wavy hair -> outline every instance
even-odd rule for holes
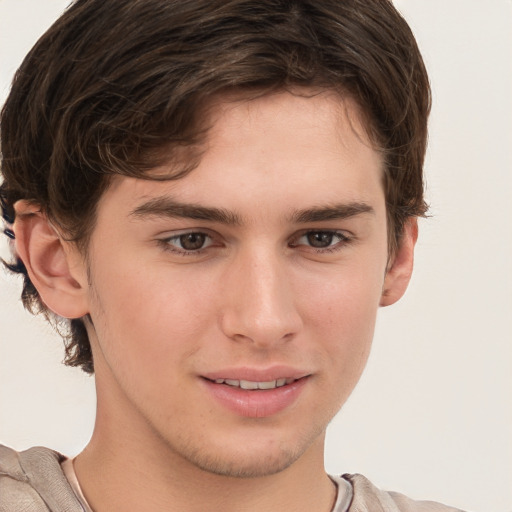
[[[84,251],[95,224],[96,205],[114,174],[154,180],[148,171],[170,157],[181,162],[181,173],[165,178],[174,180],[193,169],[199,155],[193,151],[207,131],[201,120],[204,107],[212,97],[234,90],[257,95],[299,86],[326,88],[351,96],[360,106],[371,139],[382,152],[385,164],[384,177],[390,248],[397,247],[407,217],[424,215],[427,209],[423,194],[423,166],[427,137],[427,119],[430,108],[430,89],[425,66],[410,28],[389,0],[76,0],[38,41],[15,74],[12,88],[1,114],[1,172],[4,179],[0,189],[6,236],[13,237],[14,203],[21,199],[31,200]],[[60,320],[66,324],[66,363],[93,372],[90,344],[82,319]],[[22,298],[27,309],[51,317],[30,280],[22,261],[15,255],[8,268],[25,276]]]

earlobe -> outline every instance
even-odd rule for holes
[[[84,269],[77,265],[76,249],[71,249],[71,242],[65,242],[38,206],[22,199],[15,204],[16,216],[14,226],[16,252],[23,262],[32,281],[45,305],[57,315],[67,318],[78,318],[84,316],[87,312],[86,290],[87,282]]]
[[[410,218],[405,224],[399,247],[396,250],[386,274],[380,302],[380,306],[387,306],[396,302],[402,297],[406,290],[412,274],[414,259],[414,249],[418,235],[418,226],[416,218]]]

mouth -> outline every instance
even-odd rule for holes
[[[216,379],[206,379],[216,384],[224,384],[231,387],[246,390],[270,390],[283,387],[290,384],[300,379],[288,378],[279,378],[274,380],[266,381],[257,381],[243,380],[227,379],[220,378]]]
[[[296,373],[290,376],[290,370],[285,378],[275,371],[267,372],[259,372],[253,371],[252,375],[231,375],[224,377],[222,374],[203,376],[203,381],[206,389],[212,398],[224,408],[239,416],[250,418],[265,418],[283,412],[292,406],[299,398],[308,386],[310,374]],[[239,373],[251,373],[250,371],[240,371]],[[237,373],[237,371],[231,371],[230,373]]]

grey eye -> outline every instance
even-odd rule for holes
[[[184,250],[191,251],[197,250],[202,248],[205,244],[208,236],[203,233],[192,233],[187,233],[179,236],[179,243]]]
[[[308,242],[310,246],[317,248],[323,248],[328,247],[331,245],[336,234],[332,232],[309,232],[306,236]]]

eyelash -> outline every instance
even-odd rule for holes
[[[288,246],[294,248],[304,245],[310,250],[317,254],[325,254],[337,252],[345,246],[353,241],[353,237],[348,235],[344,232],[336,230],[326,230],[319,229],[304,231],[294,236]],[[201,255],[209,248],[215,245],[213,236],[203,231],[187,231],[173,236],[158,240],[159,245],[161,245],[164,250],[180,256],[196,256]],[[172,241],[179,241],[182,236],[198,235],[204,236],[206,240],[210,240],[210,243],[206,247],[202,246],[195,250],[191,250],[175,248],[171,244]],[[335,244],[324,247],[317,248],[310,245],[296,243],[302,238],[315,234],[315,235],[322,234],[329,235],[338,240]]]
[[[200,231],[188,231],[159,240],[158,241],[163,248],[165,250],[181,256],[200,255],[213,244],[209,243],[206,247],[201,247],[196,250],[189,250],[176,248],[171,245],[171,241],[178,241],[181,237],[193,235],[199,235],[203,236],[211,241],[214,239],[210,234]]]
[[[319,254],[323,254],[336,252],[342,249],[344,246],[352,241],[352,237],[341,231],[333,230],[325,230],[320,229],[316,230],[308,230],[298,235],[294,240],[299,240],[304,237],[315,234],[316,235],[328,235],[335,239],[339,240],[333,245],[329,245],[326,247],[317,248],[310,245],[305,245],[310,249]],[[294,248],[302,244],[295,243],[297,244],[293,243],[289,245]]]

